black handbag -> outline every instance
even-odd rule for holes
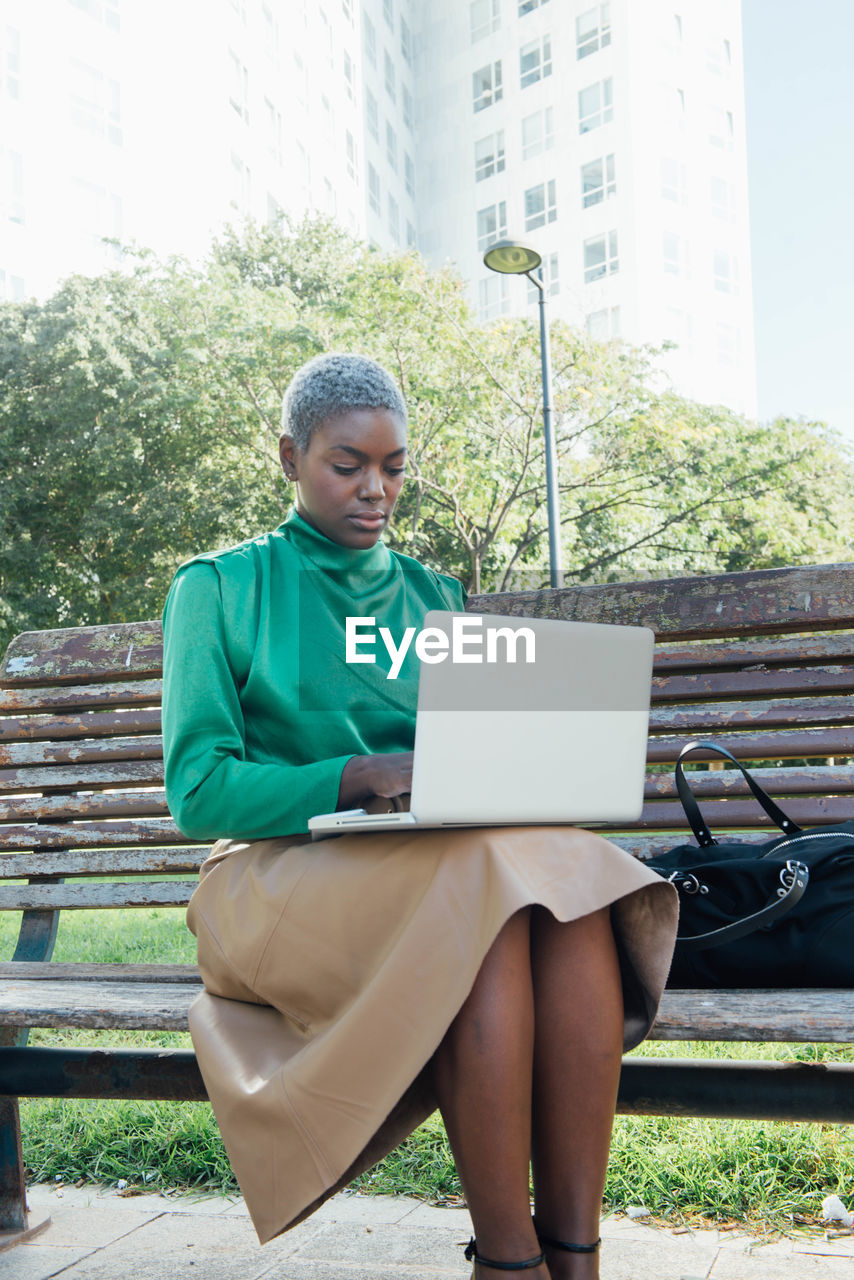
[[[677,886],[680,897],[679,933],[667,986],[707,988],[797,987],[854,987],[854,822],[806,832],[790,820],[729,751],[711,742],[691,742],[681,750],[675,769],[676,787],[697,844],[682,844],[646,864]],[[715,841],[704,820],[683,771],[684,758],[700,749],[725,757],[740,770],[755,798],[783,835],[760,844],[734,839]]]

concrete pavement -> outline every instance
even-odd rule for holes
[[[471,1272],[460,1247],[472,1232],[466,1209],[432,1207],[414,1199],[342,1193],[326,1203],[311,1219],[264,1247],[259,1246],[242,1200],[149,1194],[124,1197],[107,1188],[40,1185],[29,1190],[32,1213],[50,1213],[53,1224],[31,1241],[0,1253],[0,1280],[251,1280],[466,1280]],[[764,1242],[740,1229],[731,1231],[671,1229],[611,1216],[602,1222],[601,1280],[831,1280],[854,1279],[854,1234],[816,1229],[789,1239]]]

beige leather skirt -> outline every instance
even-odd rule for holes
[[[190,1008],[190,1030],[219,1127],[259,1237],[268,1240],[307,1216],[334,1192],[401,1142],[434,1108],[425,1067],[472,987],[482,959],[504,923],[519,909],[538,902],[564,922],[610,905],[623,973],[626,1048],[639,1043],[651,1026],[669,967],[677,919],[676,892],[637,861],[594,833],[566,827],[504,828],[348,835],[310,843],[306,837],[216,843],[187,910],[206,990]]]

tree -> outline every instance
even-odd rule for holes
[[[281,397],[296,368],[320,350],[349,349],[375,356],[398,377],[410,408],[410,475],[390,538],[392,544],[458,576],[474,591],[547,581],[545,499],[538,338],[527,320],[478,325],[452,271],[430,272],[417,255],[381,256],[321,219],[293,226],[247,227],[223,235],[202,267],[139,254],[130,273],[71,280],[44,304],[8,304],[0,309],[0,440],[8,470],[0,504],[0,626],[7,637],[24,628],[116,621],[156,615],[176,565],[196,551],[233,543],[281,522],[290,503],[276,460]],[[759,427],[720,407],[702,406],[655,388],[654,352],[595,342],[557,322],[552,328],[564,567],[577,580],[757,567],[845,556],[850,536],[851,461],[838,440],[822,425],[785,420]]]

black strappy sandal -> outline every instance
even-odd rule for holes
[[[542,1234],[534,1223],[537,1233],[537,1237],[540,1244],[556,1249],[573,1253],[588,1254],[596,1252],[601,1247],[601,1237],[591,1244],[581,1244],[564,1241]]]
[[[502,1271],[519,1271],[531,1269],[545,1263],[545,1256],[542,1252],[536,1256],[520,1262],[511,1262],[492,1260],[484,1257],[477,1252],[476,1239],[472,1237],[465,1249],[465,1261],[471,1261],[475,1264],[479,1263],[483,1266]],[[476,1269],[473,1265],[472,1280],[475,1280]]]

